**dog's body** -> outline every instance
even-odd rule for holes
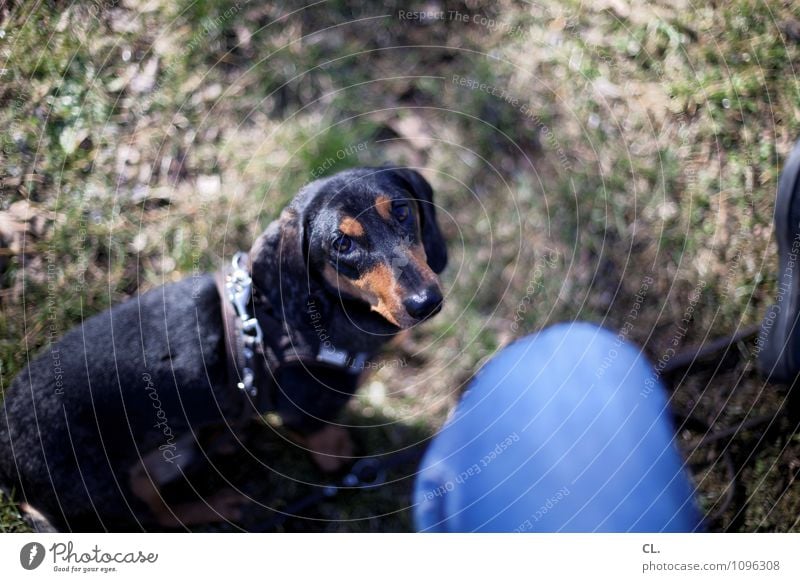
[[[232,385],[223,324],[223,307],[214,277],[206,275],[158,288],[87,320],[33,360],[7,390],[0,419],[0,486],[12,490],[60,530],[149,529],[237,517],[241,496],[224,494],[201,503],[167,506],[158,487],[174,478],[197,457],[199,430],[215,425],[232,434],[244,419],[267,411]],[[308,185],[259,239],[249,255],[254,291],[253,308],[266,334],[276,334],[288,351],[301,345],[315,353],[332,346],[340,353],[374,356],[396,333],[436,313],[442,300],[436,276],[446,265],[446,251],[435,220],[430,187],[416,172],[404,169],[355,169]],[[347,438],[329,426],[358,385],[358,374],[348,367],[314,366],[305,360],[293,365],[277,365],[267,370],[275,379],[273,386],[258,385],[259,391],[271,390],[271,406],[302,445],[317,453],[320,466],[333,469],[349,453]]]

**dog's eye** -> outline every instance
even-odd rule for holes
[[[398,221],[402,223],[408,220],[410,213],[409,205],[405,202],[394,203],[392,208],[392,212],[394,216]]]
[[[346,254],[351,250],[353,246],[352,239],[345,235],[340,235],[334,239],[331,245],[332,249],[337,252],[341,254]]]

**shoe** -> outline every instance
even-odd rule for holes
[[[759,369],[764,377],[773,382],[792,383],[800,373],[800,141],[798,141],[786,161],[779,180],[774,219],[778,248],[779,268],[776,303],[767,310],[756,345]]]

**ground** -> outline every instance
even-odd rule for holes
[[[414,332],[389,357],[406,365],[383,367],[368,379],[347,413],[362,452],[375,453],[417,441],[438,429],[477,367],[514,338],[557,321],[590,320],[618,331],[658,361],[670,344],[697,345],[756,323],[777,294],[772,214],[779,170],[800,130],[800,104],[795,67],[800,55],[800,8],[776,0],[705,3],[627,0],[518,2],[485,0],[369,3],[330,0],[302,10],[290,2],[120,0],[0,4],[0,267],[0,385],[4,388],[42,346],[84,318],[141,291],[217,266],[222,258],[249,245],[302,184],[347,167],[392,161],[422,168],[433,185],[452,260],[442,278],[448,295],[443,313]],[[724,370],[698,369],[676,378],[674,398],[682,447],[689,453],[708,429],[721,430],[765,414],[774,419],[769,431],[758,426],[691,452],[693,476],[716,531],[797,531],[800,527],[800,434],[780,407],[788,390],[764,383],[754,371],[754,344],[742,340]],[[314,510],[319,521],[300,520],[280,527],[334,531],[408,531],[411,472],[404,470],[390,487],[343,496]],[[267,441],[264,451],[296,480],[272,484],[276,504],[286,503],[309,492],[302,482],[325,480],[304,460]],[[0,507],[0,531],[25,530],[12,501]]]

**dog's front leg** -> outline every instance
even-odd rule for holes
[[[312,459],[319,468],[326,472],[336,472],[351,462],[353,458],[354,446],[348,430],[343,427],[335,425],[327,425],[313,433],[305,435],[290,431],[291,438],[310,453]]]
[[[191,434],[187,433],[178,441],[182,455],[167,459],[159,449],[146,455],[133,465],[129,473],[129,484],[132,492],[146,504],[159,527],[174,528],[213,522],[239,521],[242,516],[242,507],[248,500],[244,495],[229,488],[224,489],[205,499],[171,505],[167,504],[161,493],[161,487],[182,476],[186,467],[196,459],[198,452]]]

